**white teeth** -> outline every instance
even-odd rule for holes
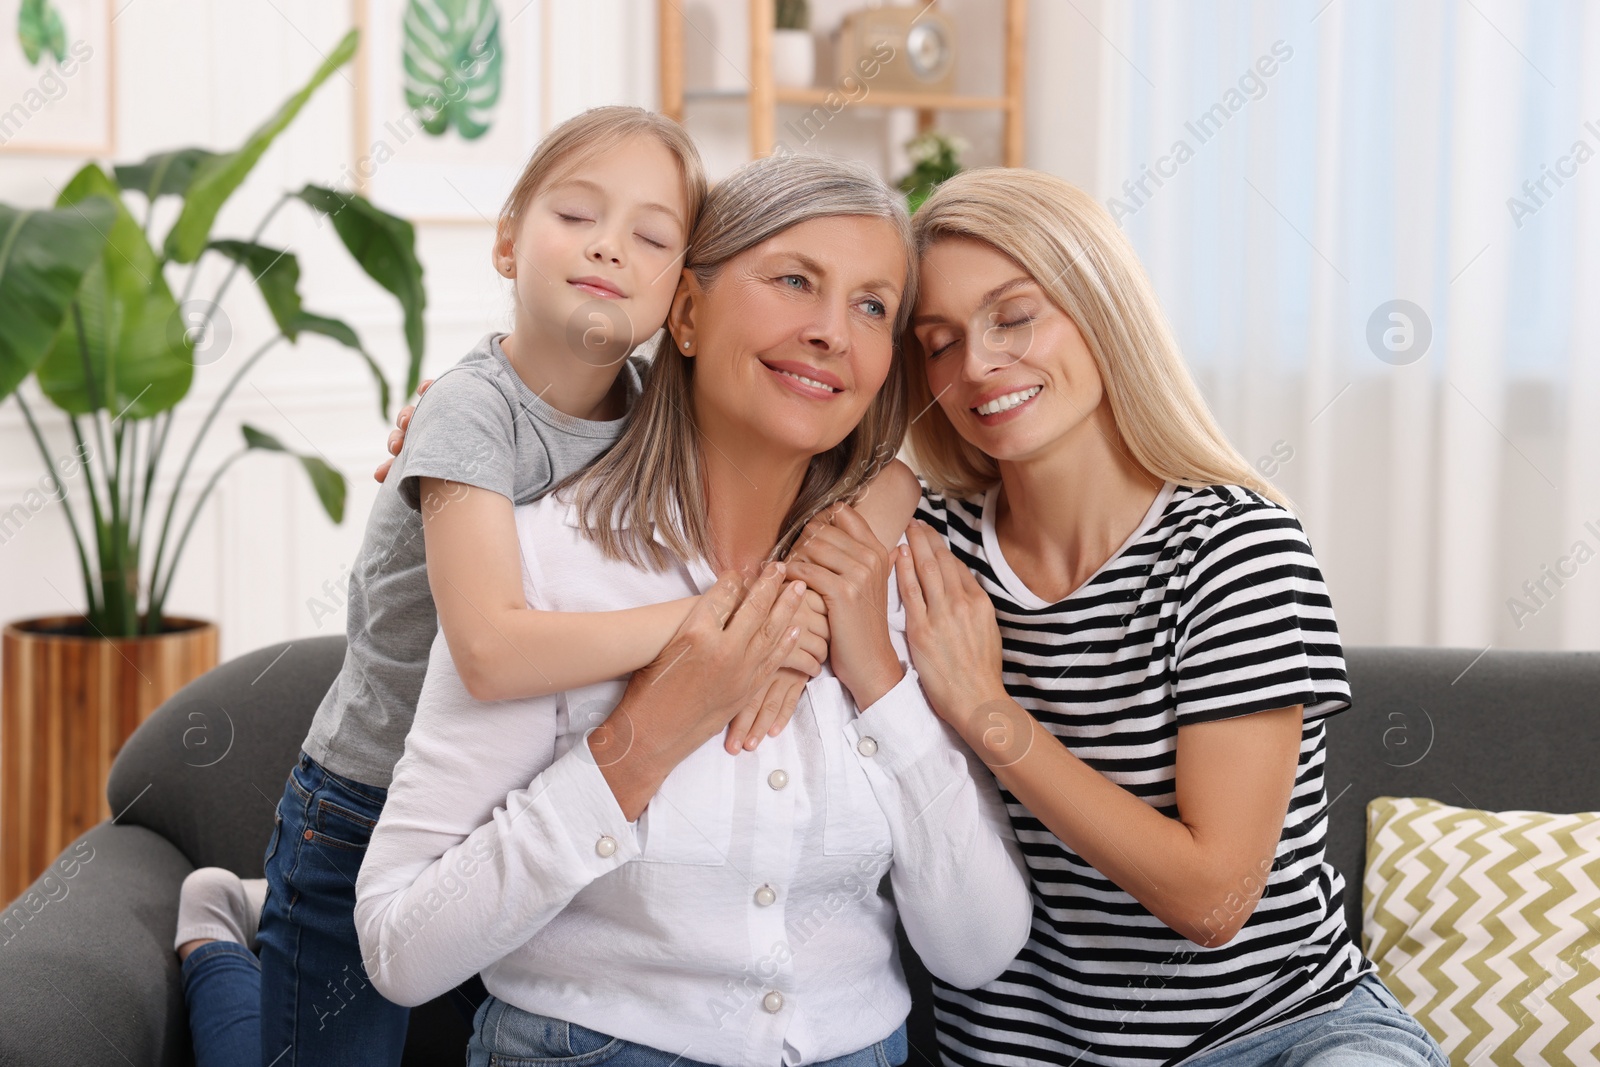
[[[831,392],[838,392],[839,390],[822,382],[811,379],[786,371],[778,370],[777,373],[793,378],[809,385],[827,390]]]
[[[977,412],[981,415],[990,415],[1002,412],[1016,407],[1030,399],[1041,391],[1042,386],[1035,386],[1028,389],[1004,395],[977,407]]]

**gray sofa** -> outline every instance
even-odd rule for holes
[[[4,924],[22,905],[14,901],[0,918],[0,1065],[11,1067],[93,1064],[175,1067],[193,1062],[178,960],[173,951],[178,891],[184,877],[198,866],[218,866],[259,879],[279,797],[316,708],[342,663],[345,639],[340,635],[271,646],[227,662],[184,688],[139,727],[116,758],[106,788],[112,818],[92,828],[62,854],[81,861],[47,870],[31,888],[45,903],[18,925]],[[409,1067],[462,1063],[468,1024],[460,1012],[444,998],[414,1010],[404,1063]]]
[[[259,877],[275,805],[312,714],[342,660],[343,639],[330,636],[266,648],[224,664],[167,701],[129,740],[113,767],[107,792],[114,817],[86,832],[31,889],[0,916],[0,1065],[115,1064],[178,1066],[192,1062],[177,961],[171,949],[179,884],[194,866],[221,865],[247,877]],[[1346,875],[1349,922],[1359,941],[1365,804],[1378,795],[1421,795],[1462,806],[1560,811],[1600,810],[1596,706],[1600,701],[1600,653],[1525,653],[1459,650],[1355,648],[1347,653],[1355,706],[1331,720],[1327,778],[1331,802],[1328,856]],[[466,1021],[448,996],[414,1011],[405,1064],[460,1064]],[[911,1021],[912,1067],[937,1063],[926,975],[902,938],[903,957],[917,1000]]]

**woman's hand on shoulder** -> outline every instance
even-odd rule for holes
[[[406,432],[416,407],[415,403],[402,407],[396,418],[396,429],[390,432],[387,442],[387,449],[391,457],[380,463],[374,472],[375,480],[382,484],[386,479],[393,464],[393,457],[398,456],[403,446]],[[426,392],[433,382],[432,378],[419,383],[417,394],[419,398]]]
[[[790,554],[788,573],[817,591],[825,603],[830,631],[830,660],[835,674],[851,693],[858,707],[864,710],[901,680],[905,672],[889,637],[887,595],[891,555],[859,512],[848,504],[840,504],[809,522]]]
[[[865,486],[854,505],[885,549],[893,549],[904,533],[914,514],[921,497],[921,486],[910,466],[895,458]]]
[[[933,528],[917,520],[907,529],[907,545],[897,549],[894,563],[899,590],[906,610],[906,638],[922,687],[935,711],[966,738],[981,709],[1009,700],[1002,681],[1003,646],[993,605],[969,569],[957,559]]]
[[[743,712],[730,724],[724,746],[732,753],[754,750],[763,738],[778,736],[789,723],[808,678],[815,677],[830,654],[831,636],[826,603],[817,590],[809,587],[795,621],[801,628],[800,638],[781,671],[770,682],[763,698]],[[892,549],[901,538],[921,498],[921,486],[911,468],[896,458],[874,477],[862,491],[854,506],[884,549]]]

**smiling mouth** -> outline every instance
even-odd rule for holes
[[[594,278],[570,279],[569,284],[585,292],[598,297],[609,299],[622,299],[624,295],[610,284]]]
[[[763,367],[775,375],[787,380],[786,387],[806,395],[811,395],[818,398],[840,394],[844,391],[843,383],[833,384],[839,380],[825,381],[803,372],[811,369],[808,365],[795,361],[768,361],[763,359],[759,361]]]
[[[787,371],[768,367],[776,373],[796,380],[810,386],[827,390],[834,393],[842,391],[825,383]]]
[[[984,416],[998,414],[1015,408],[1030,400],[1042,390],[1042,386],[1037,385],[1030,388],[1006,394],[971,409],[979,415]]]

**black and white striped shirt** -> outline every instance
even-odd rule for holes
[[[1176,818],[1175,753],[1179,726],[1300,704],[1305,708],[1299,763],[1286,821],[1262,898],[1239,933],[1224,945],[1206,949],[1178,934],[1059,840],[1007,790],[1002,791],[1032,876],[1036,898],[1032,938],[1004,975],[977,990],[963,991],[935,981],[939,1038],[946,1065],[1172,1065],[1236,1038],[1339,1007],[1371,964],[1349,938],[1342,908],[1343,876],[1324,860],[1328,802],[1324,782],[1326,716],[1349,707],[1349,689],[1332,605],[1306,536],[1293,513],[1239,486],[1187,487],[1168,482],[1128,541],[1086,582],[1058,604],[1033,595],[1005,562],[995,534],[996,489],[968,501],[926,493],[917,514],[945,536],[955,556],[971,569],[995,604],[1003,639],[1006,689],[1081,760],[1162,812]]]

